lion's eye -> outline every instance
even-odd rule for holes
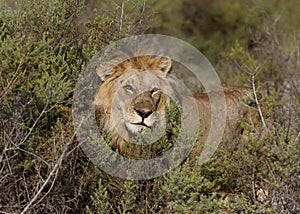
[[[132,86],[130,85],[127,85],[123,86],[124,89],[129,92],[133,92],[134,90]]]
[[[160,91],[158,88],[154,87],[154,88],[150,90],[150,93],[153,94]]]

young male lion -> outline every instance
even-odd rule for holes
[[[200,129],[203,134],[199,136],[198,141],[205,141],[211,128],[211,109],[209,95],[206,93],[202,93],[190,95],[183,95],[178,92],[182,84],[174,84],[174,79],[171,74],[172,62],[170,58],[158,56],[141,56],[128,59],[117,65],[110,63],[103,63],[97,69],[97,73],[102,81],[95,99],[95,106],[98,123],[100,131],[109,135],[114,143],[113,147],[118,150],[121,154],[131,156],[136,155],[140,152],[140,148],[132,143],[134,137],[141,133],[155,130],[155,127],[160,127],[153,132],[157,132],[157,136],[161,136],[161,133],[168,122],[166,119],[166,109],[170,103],[170,94],[179,100],[193,98],[196,102],[196,107],[199,113],[199,117],[194,119],[200,121]],[[236,134],[237,121],[240,116],[245,116],[249,113],[242,101],[244,97],[252,97],[252,91],[247,88],[241,88],[233,87],[224,89],[227,111],[225,134],[227,138]],[[224,93],[214,92],[209,94],[218,98]]]

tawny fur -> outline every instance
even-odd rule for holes
[[[112,103],[114,94],[119,86],[122,84],[122,78],[126,75],[125,79],[133,75],[147,71],[153,72],[163,82],[163,75],[160,76],[159,72],[164,73],[168,73],[171,67],[171,60],[165,57],[141,56],[124,61],[116,66],[112,66],[111,64],[105,65],[100,65],[98,69],[98,74],[103,81],[95,98],[95,108],[97,116],[99,128],[101,132],[109,134],[112,138],[112,141],[115,142],[114,146],[122,154],[138,153],[138,151],[134,145],[132,145],[119,136],[115,128],[111,123]],[[224,92],[226,101],[227,108],[226,129],[225,134],[227,138],[234,135],[236,131],[237,123],[238,118],[242,116],[247,117],[249,109],[242,103],[243,98],[247,97],[252,98],[252,90],[247,88],[232,87],[230,88],[224,88]],[[201,121],[201,125],[200,129],[204,130],[204,134],[199,137],[198,141],[205,141],[211,125],[209,96],[205,93],[195,94],[194,97],[196,100]],[[158,99],[159,103],[152,103],[156,107],[155,111],[164,113],[165,109],[164,103],[168,103],[169,98],[162,93]],[[138,95],[136,99],[140,100],[146,99],[144,93]],[[221,96],[217,92],[213,94],[213,96]],[[149,105],[149,99],[143,103]],[[143,87],[143,84],[142,84],[136,87]]]

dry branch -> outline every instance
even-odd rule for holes
[[[42,186],[40,187],[38,191],[32,198],[28,203],[21,213],[22,214],[26,213],[27,211],[31,209],[36,205],[42,201],[42,200],[45,196],[40,200],[37,203],[33,204],[36,201],[43,190],[50,181],[53,176],[55,177],[53,180],[50,188],[45,195],[49,194],[49,193],[53,186],[55,182],[57,175],[59,171],[59,167],[60,167],[69,147],[69,146],[72,142],[77,132],[81,126],[82,123],[84,118],[83,117],[80,123],[75,132],[66,144],[64,149],[62,153],[49,174],[47,178],[44,182]]]

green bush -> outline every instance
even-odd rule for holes
[[[201,166],[193,165],[189,161],[162,177],[145,182],[130,182],[122,181],[117,183],[118,189],[110,188],[108,200],[113,208],[112,213],[126,213],[126,209],[119,208],[125,203],[121,196],[126,195],[127,208],[140,204],[135,209],[135,213],[269,213],[299,213],[299,167],[299,98],[299,76],[297,72],[299,68],[298,56],[299,41],[292,35],[280,30],[276,30],[274,20],[271,16],[262,18],[263,25],[258,27],[256,35],[253,39],[255,48],[250,50],[242,42],[236,41],[229,49],[222,52],[222,57],[218,65],[223,69],[220,75],[226,84],[231,85],[256,86],[256,91],[263,109],[263,116],[267,124],[270,134],[261,135],[264,128],[260,120],[256,124],[247,123],[241,119],[240,125],[249,135],[246,140],[238,137],[231,141],[222,142],[214,156],[209,162]],[[101,193],[101,190],[96,190],[94,194]],[[108,185],[115,183],[108,180]],[[270,52],[271,47],[274,52]]]
[[[111,42],[130,34],[134,34],[143,29],[139,22],[144,23],[143,17],[136,11],[124,15],[123,26],[120,30],[120,7],[115,7],[115,14],[90,12],[82,0],[29,1],[25,0],[10,3],[11,8],[1,3],[0,20],[0,141],[0,169],[1,188],[0,210],[4,212],[22,212],[43,213],[47,212],[56,213],[81,212],[86,208],[85,200],[90,194],[90,190],[97,186],[94,182],[98,179],[100,174],[82,153],[74,139],[74,130],[72,126],[71,110],[73,92],[78,76],[90,58],[98,51]],[[90,13],[90,19],[85,16]]]
[[[191,0],[177,1],[150,1],[149,5],[159,12],[154,22],[152,10],[144,1],[125,1],[123,22],[120,28],[121,1],[95,1],[97,11],[91,10],[92,1],[71,0],[33,1],[20,0],[9,4],[11,8],[5,8],[1,0],[0,24],[0,212],[7,213],[100,213],[294,213],[300,213],[299,152],[300,91],[299,83],[299,39],[295,28],[299,26],[298,1],[276,1],[276,4],[259,0],[256,5],[249,1],[247,5],[241,0],[219,1],[195,1]],[[261,137],[262,124],[257,124],[257,129],[241,120],[241,126],[251,134],[247,140],[236,139],[222,142],[212,159],[204,165],[199,166],[188,160],[180,166],[167,174],[158,178],[142,181],[131,181],[114,178],[97,169],[82,152],[75,138],[71,119],[73,90],[79,75],[91,57],[102,48],[114,41],[129,35],[145,32],[153,22],[159,23],[149,32],[161,32],[180,37],[191,42],[213,58],[224,85],[235,85],[252,86],[251,76],[244,71],[252,71],[259,67],[254,80],[260,100],[265,109],[263,113],[272,134]],[[169,128],[178,133],[176,115]],[[281,20],[274,15],[283,6]],[[160,155],[161,144],[153,152]],[[164,149],[173,143],[162,139],[167,144]]]

